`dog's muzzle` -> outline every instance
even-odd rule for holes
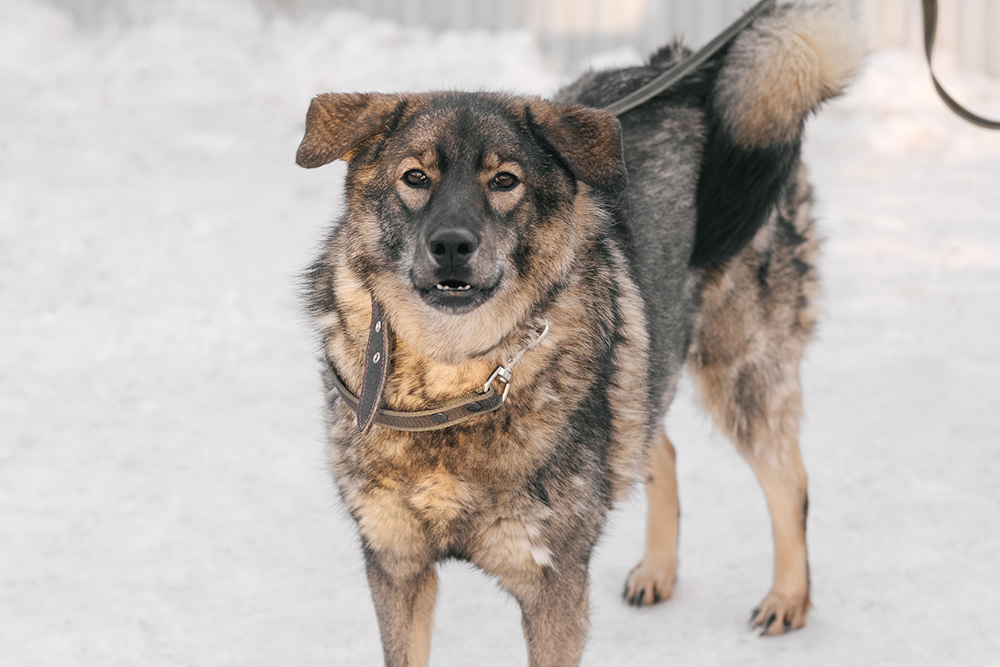
[[[479,234],[468,228],[457,226],[435,228],[424,239],[424,249],[423,267],[416,270],[413,277],[413,285],[421,294],[424,301],[438,308],[456,313],[468,312],[489,298],[499,283],[500,275],[498,271],[483,271],[482,263],[489,258],[481,256],[482,240]]]

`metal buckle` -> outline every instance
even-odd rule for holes
[[[512,377],[511,371],[501,365],[497,367],[488,379],[483,386],[483,393],[488,393],[494,380],[499,380],[505,385],[501,397],[501,404],[505,401],[510,390]]]
[[[546,319],[543,330],[537,339],[521,350],[509,363],[509,369],[501,365],[497,367],[482,387],[481,393],[485,394],[490,391],[492,383],[496,380],[500,381],[505,385],[501,395],[501,404],[506,401],[509,392],[511,387],[512,377],[512,369],[526,352],[541,343],[547,336],[549,332],[549,326]]]

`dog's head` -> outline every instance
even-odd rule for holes
[[[626,179],[618,121],[608,113],[584,107],[561,105],[539,99],[479,93],[431,93],[410,95],[328,94],[314,98],[307,115],[305,134],[296,159],[302,167],[317,167],[340,158],[348,162],[347,214],[341,224],[350,248],[342,256],[360,282],[380,300],[397,330],[429,356],[445,361],[485,352],[565,279],[582,245],[596,234],[593,206],[594,194],[613,196],[623,189]]]

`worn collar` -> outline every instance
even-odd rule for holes
[[[390,353],[389,344],[390,338],[388,325],[382,308],[372,295],[372,314],[360,395],[356,396],[348,390],[332,362],[328,361],[337,392],[350,409],[356,413],[358,430],[363,433],[374,423],[387,428],[403,431],[422,431],[442,429],[499,409],[507,398],[512,383],[512,369],[526,352],[541,343],[549,333],[548,322],[534,341],[518,352],[507,364],[498,366],[482,386],[464,394],[417,411],[394,411],[380,408],[388,371]],[[499,392],[493,386],[499,382],[502,386]]]

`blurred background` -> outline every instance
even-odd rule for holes
[[[379,638],[353,523],[343,513],[326,468],[317,342],[300,297],[301,275],[342,210],[344,163],[304,171],[293,163],[311,96],[326,91],[489,89],[548,95],[584,68],[635,64],[678,33],[698,47],[751,4],[750,0],[437,0],[0,0],[0,667],[254,667],[382,664]],[[685,378],[666,424],[677,449],[682,513],[679,580],[673,601],[637,611],[620,600],[623,581],[642,551],[645,501],[640,488],[613,512],[592,564],[592,629],[583,665],[931,666],[1000,664],[1000,346],[1000,136],[962,122],[937,99],[920,52],[919,0],[867,0],[853,6],[873,50],[850,90],[808,121],[803,151],[814,185],[822,249],[822,318],[801,368],[806,402],[801,444],[810,479],[809,539],[814,606],[807,629],[774,641],[759,640],[744,623],[771,583],[771,539],[764,499],[749,468],[699,408]],[[438,666],[526,664],[518,608],[488,579],[455,562],[443,567],[431,663]],[[937,71],[951,94],[980,114],[1000,119],[1000,0],[943,0]]]
[[[510,0],[494,0],[247,0],[266,14],[282,13],[300,18],[334,9],[351,9],[407,25],[440,30],[505,30],[528,28],[536,35],[550,63],[563,69],[570,68],[593,54],[629,46],[648,53],[676,35],[683,35],[690,46],[701,46],[741,14],[751,4],[742,0]],[[940,0],[939,9],[938,46],[955,52],[961,65],[1000,74],[1000,4],[992,0]],[[907,0],[849,0],[862,20],[873,49],[909,45],[915,48],[923,47],[919,1]],[[72,14],[81,25],[95,26],[107,21],[142,21],[157,13],[157,6],[169,5],[174,0],[47,0]]]

